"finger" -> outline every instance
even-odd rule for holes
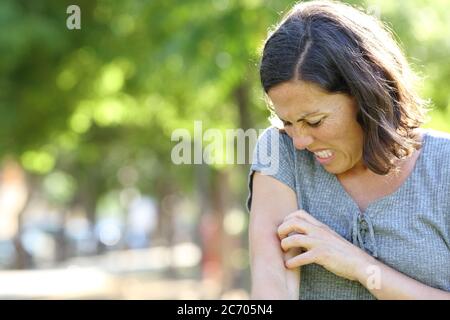
[[[296,211],[295,211],[285,217],[284,221],[289,220],[293,218],[298,218],[303,219],[314,225],[319,226],[323,226],[324,224],[315,218],[307,212],[304,210],[298,210]]]
[[[301,234],[308,234],[315,226],[308,222],[304,220],[297,218],[292,218],[284,222],[278,227],[277,232],[280,239],[286,238],[287,237],[291,235],[291,233],[296,234],[300,233]]]
[[[314,222],[310,219],[306,220],[302,218],[297,215],[298,216],[292,216],[288,219],[283,221],[285,222],[294,221],[300,221],[298,220],[304,221],[311,226],[308,232],[309,235],[322,234],[323,234],[323,232],[327,233],[331,233],[340,236],[336,232],[327,225],[317,220]]]
[[[314,250],[310,250],[300,254],[286,261],[285,264],[286,268],[291,269],[296,268],[313,263],[315,263],[316,259],[316,254]]]
[[[280,244],[283,251],[287,251],[293,248],[300,248],[311,249],[314,245],[314,241],[312,238],[302,234],[296,234],[290,236],[283,239],[282,239]]]
[[[285,220],[294,218],[298,218],[303,219],[314,225],[321,226],[324,224],[318,220],[306,211],[304,210],[298,210],[293,212],[292,213],[285,217]]]

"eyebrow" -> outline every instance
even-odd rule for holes
[[[307,113],[303,114],[300,118],[295,121],[298,122],[299,122],[310,116],[320,112],[319,111],[321,110],[317,110]],[[278,116],[279,119],[284,122],[290,122],[288,121],[287,121]]]

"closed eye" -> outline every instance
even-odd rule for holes
[[[323,122],[324,118],[323,118],[318,121],[314,122],[310,123],[312,122],[307,122],[308,126],[312,127],[316,127],[320,126]]]
[[[319,120],[314,122],[305,121],[310,127],[316,127],[320,126],[323,122],[324,118],[323,118]],[[291,126],[292,124],[291,122],[279,119],[282,121],[282,122],[284,126]],[[304,120],[298,120],[300,121],[304,121]]]

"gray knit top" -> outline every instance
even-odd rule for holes
[[[450,292],[450,134],[429,129],[425,130],[422,149],[411,174],[395,192],[369,204],[363,215],[354,201],[344,189],[335,175],[327,172],[314,158],[313,154],[306,150],[297,150],[289,136],[272,127],[266,130],[259,138],[255,148],[249,178],[249,194],[247,206],[250,211],[252,186],[252,177],[255,170],[269,175],[290,187],[297,195],[298,207],[305,210],[317,219],[326,224],[343,237],[364,250],[383,263],[426,285]],[[337,276],[315,263],[301,267],[300,299],[376,299],[362,284]]]

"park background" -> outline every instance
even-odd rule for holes
[[[91,0],[64,1],[56,0],[1,0],[0,8],[0,298],[60,299],[246,299],[250,288],[247,233],[248,215],[245,207],[248,165],[201,164],[195,165],[174,165],[170,156],[174,144],[170,136],[175,129],[185,128],[192,132],[195,120],[201,120],[203,129],[263,128],[269,125],[267,111],[259,81],[258,64],[262,45],[269,29],[295,2],[282,0],[211,0],[155,1],[123,0],[119,1]],[[450,3],[446,0],[368,0],[346,2],[363,7],[368,12],[381,18],[395,33],[414,68],[424,78],[420,91],[424,98],[431,99],[433,107],[427,127],[450,132]],[[81,30],[68,30],[66,8],[74,3],[81,8]]]

